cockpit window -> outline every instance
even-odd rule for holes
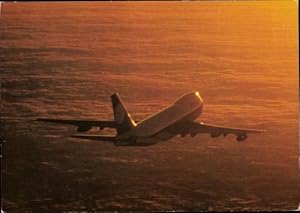
[[[197,97],[197,93],[196,95],[193,91],[193,93],[189,93],[185,95],[178,99],[175,103],[176,105],[179,104],[179,105],[182,104],[192,104],[199,103],[199,98]]]

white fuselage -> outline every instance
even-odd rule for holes
[[[119,141],[125,141],[127,140],[128,145],[133,143],[137,145],[150,145],[156,143],[160,141],[170,139],[176,135],[164,130],[176,123],[190,120],[194,120],[201,114],[203,105],[203,101],[198,92],[190,92],[192,93],[185,94],[172,104],[155,114],[137,123],[135,127],[131,130],[123,134],[118,136]]]

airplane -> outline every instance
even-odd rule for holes
[[[201,122],[199,123],[194,121],[201,115],[203,108],[203,101],[198,91],[194,91],[185,94],[178,99],[173,103],[160,111],[140,121],[134,121],[124,106],[118,93],[111,94],[111,99],[114,116],[114,120],[67,120],[44,118],[38,118],[37,121],[52,122],[57,123],[74,125],[78,127],[77,132],[84,132],[88,131],[93,127],[99,127],[101,130],[105,128],[112,128],[116,129],[116,135],[95,135],[87,134],[73,135],[70,137],[85,139],[110,142],[117,146],[146,146],[155,144],[159,142],[168,140],[180,134],[183,137],[189,134],[193,137],[202,133],[208,133],[212,137],[218,137],[222,135],[226,136],[229,134],[233,134],[237,136],[236,139],[239,142],[243,141],[248,138],[248,133],[262,133],[266,130],[249,129],[245,129],[226,127],[208,124]]]

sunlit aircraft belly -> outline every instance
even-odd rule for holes
[[[163,140],[172,136],[167,135],[159,134],[157,133],[159,133],[166,128],[175,123],[182,120],[193,120],[200,115],[200,114],[202,110],[202,104],[195,104],[191,106],[175,105],[173,105],[145,120],[140,122],[133,131],[132,134],[136,136],[137,137],[150,137],[156,135],[156,137],[161,138]]]

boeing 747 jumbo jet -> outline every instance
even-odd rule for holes
[[[216,137],[223,135],[233,134],[237,136],[236,140],[240,142],[246,139],[248,133],[260,133],[265,132],[264,130],[244,129],[225,127],[195,122],[193,121],[202,114],[203,105],[203,101],[198,92],[190,92],[181,97],[171,105],[147,118],[138,122],[134,121],[126,110],[118,94],[116,93],[111,96],[111,98],[115,121],[106,121],[66,120],[42,118],[36,119],[39,121],[51,122],[74,125],[78,127],[77,132],[84,132],[89,130],[93,127],[99,127],[100,129],[109,128],[115,128],[118,134],[114,135],[74,135],[70,137],[111,142],[118,146],[146,146],[170,139],[177,135],[181,135],[183,137],[189,134],[193,137],[200,133],[207,133],[211,135],[211,137]]]

